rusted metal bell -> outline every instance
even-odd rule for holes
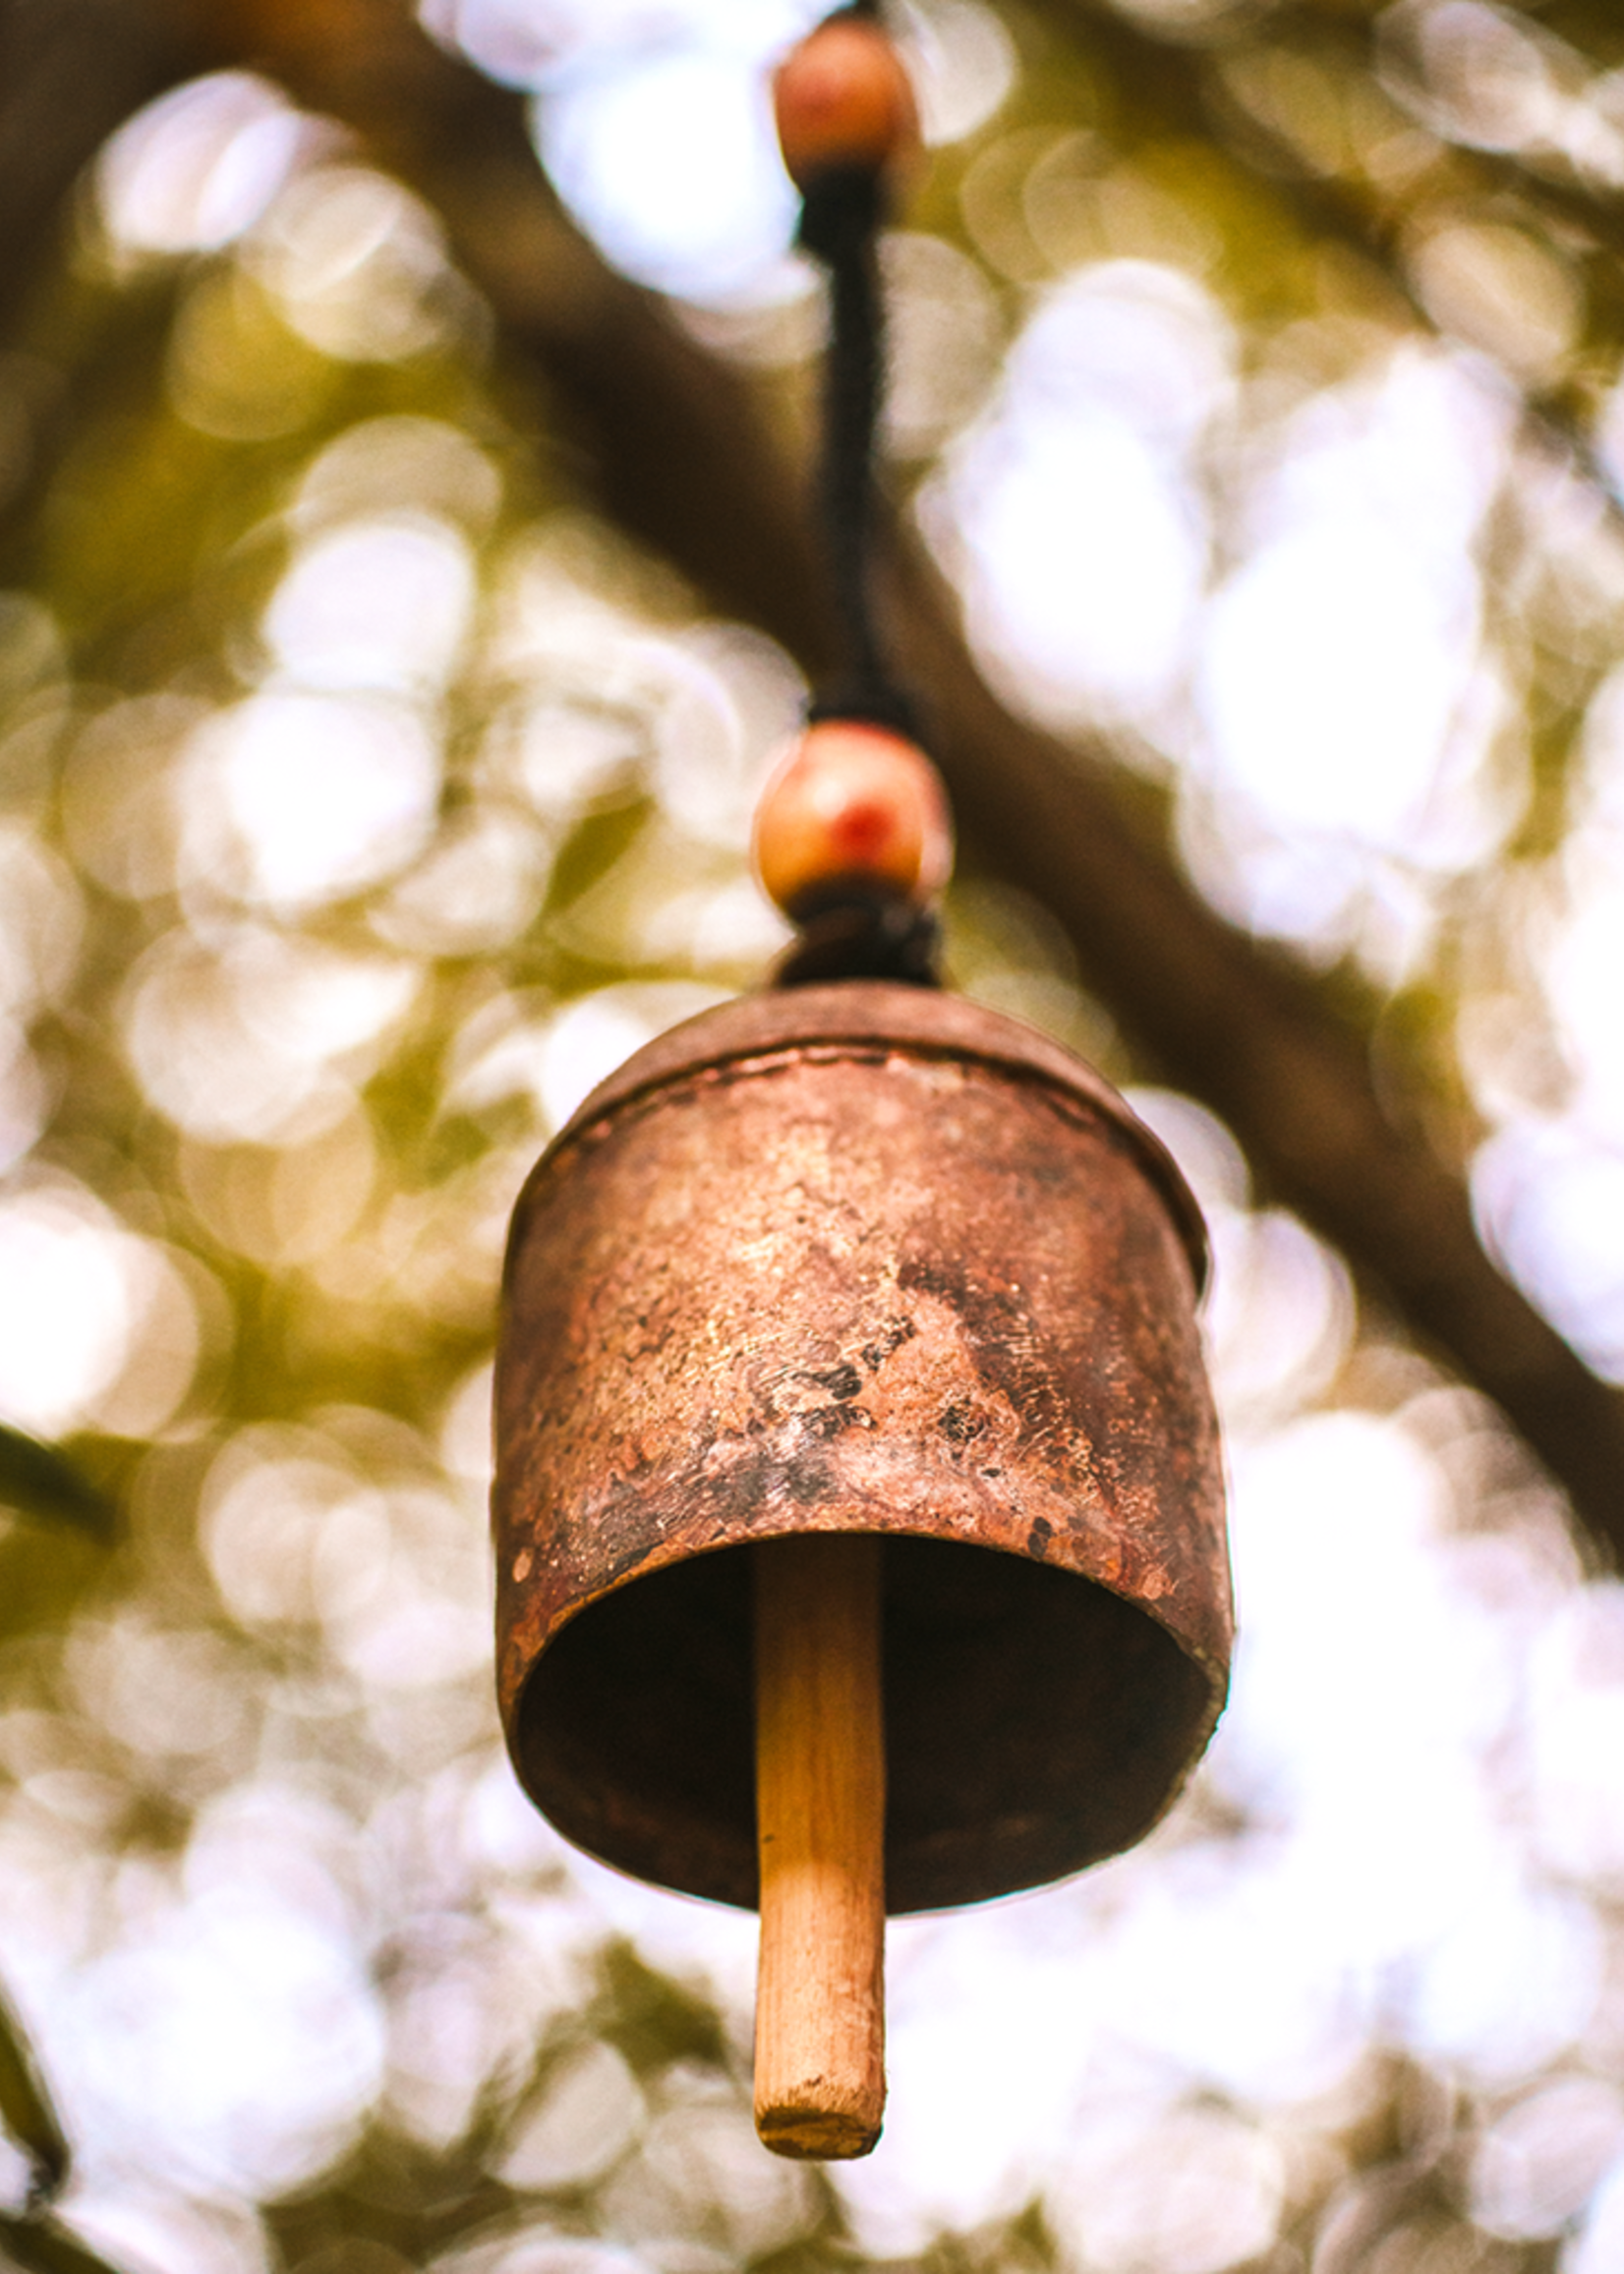
[[[1205,1249],[1195,1205],[1166,1152],[1100,1077],[1032,1029],[958,999],[907,987],[848,982],[746,999],[695,1019],[638,1053],[589,1099],[533,1171],[513,1217],[496,1378],[496,1523],[500,1707],[521,1782],[566,1837],[614,1865],[669,1887],[746,1906],[756,1901],[747,1543],[807,1531],[884,1534],[887,1907],[896,1913],[958,1904],[1053,1880],[1132,1844],[1158,1819],[1205,1745],[1224,1699],[1232,1631],[1219,1453],[1193,1318]]]

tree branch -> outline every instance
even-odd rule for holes
[[[135,111],[198,67],[181,28],[127,0],[9,0],[0,11],[0,227],[7,252],[0,269],[0,338],[14,333],[22,311],[62,250],[69,195],[97,147]]]
[[[1327,1234],[1427,1340],[1493,1397],[1569,1492],[1599,1544],[1624,1562],[1624,1400],[1596,1379],[1488,1260],[1477,1240],[1463,1181],[1382,1107],[1363,1042],[1311,978],[1221,920],[1190,888],[1162,845],[1131,818],[1102,748],[1071,748],[1011,715],[988,688],[966,652],[954,601],[914,544],[899,539],[888,584],[901,668],[935,705],[941,758],[967,831],[989,861],[1043,898],[1072,934],[1085,968],[1133,1040],[1172,1079],[1225,1117],[1270,1188]],[[511,371],[545,396],[604,508],[634,537],[668,556],[723,610],[762,625],[817,673],[831,654],[830,610],[793,471],[744,379],[697,346],[654,299],[609,269],[562,215],[532,154],[522,100],[432,45],[394,0],[240,0],[192,14],[190,28],[212,61],[262,66],[306,104],[351,124],[384,164],[440,210],[456,258],[494,310]]]

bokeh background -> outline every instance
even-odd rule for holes
[[[1610,2274],[1624,2263],[1624,1596],[1606,1561],[1624,1533],[1624,23],[1604,0],[907,0],[895,15],[920,81],[931,160],[884,255],[896,324],[886,445],[899,648],[936,718],[967,826],[947,918],[954,983],[1084,1050],[1170,1141],[1207,1209],[1218,1264],[1204,1321],[1227,1435],[1242,1643],[1229,1716],[1185,1802],[1143,1849],[1060,1890],[891,1933],[892,2114],[870,2163],[828,2173],[768,2158],[747,2116],[753,1921],[638,1888],[570,1853],[523,1804],[501,1754],[490,1680],[489,1386],[506,1211],[546,1137],[632,1046],[755,981],[783,936],[746,869],[749,807],[828,648],[802,499],[824,312],[768,133],[766,73],[817,9],[785,0],[5,0],[0,17],[0,2254],[51,2274],[802,2274],[881,2266],[924,2274]]]

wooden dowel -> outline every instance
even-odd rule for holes
[[[879,1539],[860,1535],[812,1535],[761,1544],[755,1550],[756,1761],[761,1923],[755,2054],[755,2119],[765,2145],[787,2156],[830,2159],[866,2155],[879,2137],[885,2098],[883,1979],[885,1763],[881,1682]]]

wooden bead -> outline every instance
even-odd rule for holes
[[[860,17],[835,16],[815,28],[784,59],[773,81],[774,107],[781,149],[790,178],[802,192],[821,171],[842,165],[866,165],[896,172],[915,153],[920,140],[917,108],[906,69],[881,27]]]
[[[758,875],[769,897],[791,917],[818,889],[844,883],[878,885],[921,905],[942,891],[953,869],[953,829],[946,796],[936,770],[915,744],[890,729],[854,722],[830,719],[809,728],[772,776],[757,808],[753,849]]]

